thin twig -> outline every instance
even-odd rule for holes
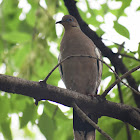
[[[122,81],[116,72],[104,61],[98,58],[94,57],[90,55],[72,55],[68,56],[59,63],[54,67],[43,81],[40,82],[46,83],[48,79],[54,70],[61,64],[68,59],[70,59],[72,57],[87,57],[99,60],[100,61],[106,65],[107,65],[107,68],[108,66],[120,81],[118,82],[121,82],[126,86],[130,88],[130,89],[136,93],[138,93],[135,89],[130,86]]]
[[[96,57],[90,56],[92,55],[72,55],[68,56],[60,62],[54,67],[43,81],[46,82],[54,70],[61,64],[68,59],[70,59],[72,57],[87,57],[99,60],[100,61],[109,67],[112,71],[117,77],[118,78],[119,78],[118,74],[104,61]],[[122,80],[121,82],[125,84]]]
[[[126,128],[127,136],[128,140],[132,140],[130,139],[132,138],[130,130],[129,125],[128,123],[124,122]],[[117,84],[118,90],[120,101],[120,103],[124,103],[123,99],[122,92],[121,88],[120,83]],[[116,73],[118,74],[117,68],[115,68]],[[117,76],[116,79],[117,81]]]
[[[127,72],[120,77],[120,79],[118,79],[109,87],[105,90],[101,96],[104,97],[107,95],[110,90],[124,78],[131,74],[132,73],[140,68],[140,65],[136,67]],[[136,91],[134,88],[133,91],[135,90],[135,94],[136,92],[139,96],[140,94],[140,92]]]
[[[117,83],[118,92],[120,100],[120,103],[124,103],[123,98],[123,96],[121,88],[120,83]],[[115,70],[118,75],[119,75],[118,70],[115,66]],[[117,76],[116,79],[117,81]]]
[[[126,127],[127,135],[128,140],[132,140],[132,138],[129,125],[128,123],[124,122],[124,123]]]
[[[124,103],[122,93],[120,83],[117,83],[118,90],[120,101],[120,103]],[[117,80],[117,79],[116,78],[116,80]]]
[[[140,61],[140,59],[138,59],[134,57],[128,55],[126,54],[118,53],[116,54],[123,56],[121,57],[125,57],[133,59],[137,61]]]
[[[110,136],[101,129],[100,129],[98,125],[94,122],[81,110],[76,104],[77,103],[73,103],[73,107],[81,118],[85,120],[89,123],[96,129],[104,136],[109,140],[113,140]]]
[[[124,42],[121,44],[120,44],[113,42],[115,44],[121,47],[118,48],[118,52],[115,54],[121,55],[123,57],[127,57],[133,59],[137,61],[140,61],[140,59],[138,59],[132,56],[125,54],[120,53],[123,47],[123,49],[126,49],[124,46],[125,42]],[[133,54],[136,54],[136,52],[133,52],[128,49],[127,49],[128,50],[124,52],[128,53],[126,52],[128,51]],[[109,40],[105,39],[103,40],[107,40],[107,41]]]
[[[121,44],[120,44],[113,42],[115,44],[119,46],[121,47],[119,48],[122,48],[126,50],[125,52],[129,52],[133,54],[136,54],[136,52],[133,52],[129,49],[128,49],[124,46],[125,42],[124,42]],[[119,50],[119,52],[120,52],[120,51]]]

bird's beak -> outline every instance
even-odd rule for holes
[[[57,23],[61,24],[62,22],[63,21],[59,21],[54,24],[59,24]]]

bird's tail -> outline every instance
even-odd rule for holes
[[[95,140],[95,128],[92,126],[87,122],[81,119],[78,115],[74,109],[73,112],[73,122],[74,136],[75,140]],[[97,123],[97,119],[98,121],[97,117],[95,120],[91,119],[96,123]]]

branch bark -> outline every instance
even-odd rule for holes
[[[89,112],[98,114],[100,116],[106,116],[118,119],[124,122],[126,122],[130,124],[136,128],[140,130],[140,110],[136,108],[130,107],[130,106],[119,103],[116,103],[108,101],[99,97],[98,96],[92,99],[88,96],[80,94],[81,93],[76,92],[66,89],[59,88],[51,85],[39,83],[39,82],[30,81],[15,77],[4,75],[0,74],[0,90],[11,93],[14,93],[23,95],[31,97],[38,100],[50,100],[70,107],[74,106],[71,104],[74,102],[79,106],[82,108],[84,108],[88,109]]]
[[[112,52],[112,50],[105,46],[103,43],[101,38],[97,36],[97,34],[88,27],[88,26],[83,20],[80,15],[76,6],[76,2],[73,0],[64,0],[64,2],[70,14],[74,16],[77,20],[79,24],[81,29],[95,44],[101,51],[103,55],[104,56],[109,58],[111,62],[114,67],[118,68],[118,69],[122,75],[123,74],[126,73],[128,70],[124,64],[123,65],[122,59],[118,57],[119,55]],[[138,84],[137,86],[135,79],[131,76],[133,75],[130,75],[126,78],[128,82],[131,87],[138,91]],[[140,95],[138,95],[134,92],[133,91],[134,98],[136,103],[139,108],[140,108]]]

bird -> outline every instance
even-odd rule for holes
[[[61,20],[56,22],[56,24],[62,24],[65,30],[60,46],[60,52],[58,60],[58,62],[60,62],[66,58],[66,57],[74,55],[81,55],[81,57],[70,57],[72,58],[68,59],[59,65],[59,69],[61,78],[65,84],[66,88],[80,93],[89,96],[95,96],[97,93],[99,85],[101,81],[102,71],[102,62],[98,60],[103,58],[100,51],[96,46],[92,40],[86,35],[83,32],[80,28],[79,24],[75,17],[71,15],[64,15]],[[95,130],[90,124],[86,122],[78,116],[77,112],[73,109],[73,119],[74,139],[77,140],[95,140]],[[95,59],[87,57],[82,57],[82,56],[86,55],[95,57],[98,59]],[[85,113],[93,120],[90,114],[84,110]]]

